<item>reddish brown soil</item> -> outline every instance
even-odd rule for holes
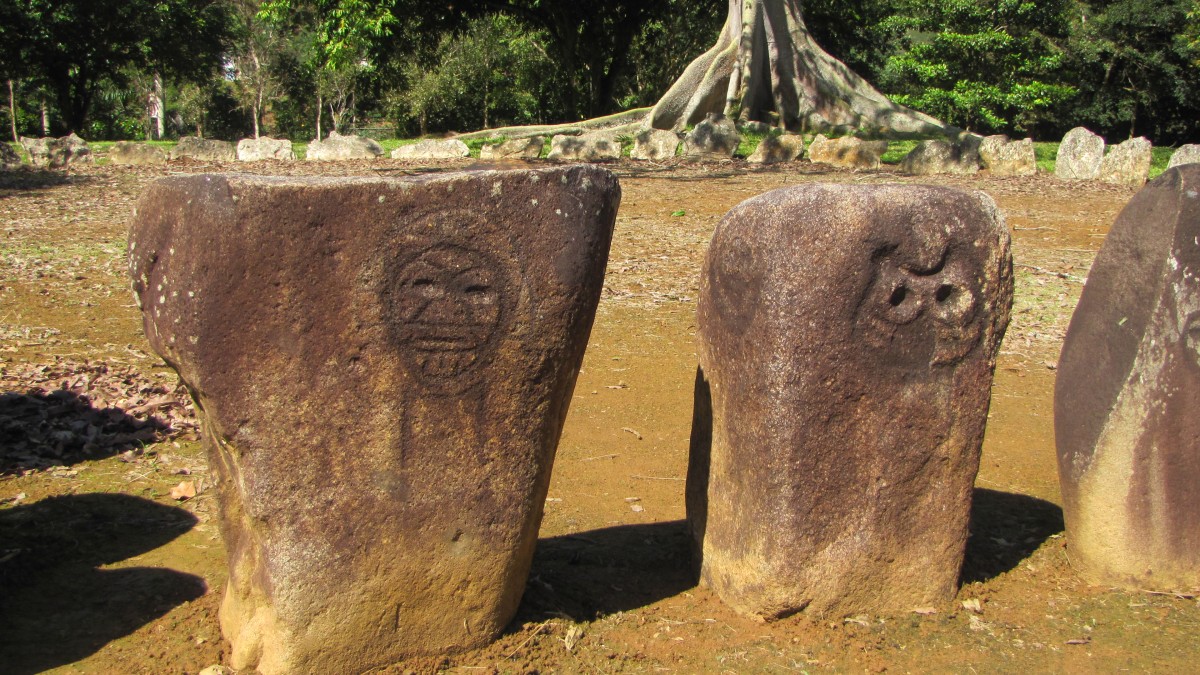
[[[381,672],[843,672],[1195,672],[1200,606],[1192,593],[1161,595],[1096,588],[1079,581],[1067,561],[1054,458],[1051,395],[1060,342],[1095,251],[1132,189],[1061,183],[1052,179],[922,178],[927,182],[984,190],[998,201],[1014,231],[1018,297],[997,374],[961,590],[954,602],[912,613],[818,620],[802,615],[766,625],[740,617],[692,580],[684,523],[683,491],[696,361],[694,307],[699,267],[715,224],[730,206],[767,190],[800,182],[918,182],[886,172],[827,172],[806,164],[779,170],[728,164],[617,165],[624,191],[605,291],[557,458],[533,571],[519,615],[499,642],[480,651],[397,664]],[[177,162],[163,169],[85,168],[68,174],[0,174],[0,547],[0,672],[194,673],[226,656],[215,616],[225,581],[224,560],[202,454],[188,424],[190,413],[166,368],[148,352],[124,274],[124,232],[131,205],[147,181],[169,173],[232,169]],[[236,170],[373,174],[417,171],[412,165],[383,160],[371,165],[249,165]],[[110,415],[112,431],[93,438],[86,457],[73,451],[60,432],[85,432]],[[192,483],[200,495],[180,503],[169,492],[180,483]],[[48,395],[63,384],[77,395]],[[162,424],[138,437],[149,421]]]

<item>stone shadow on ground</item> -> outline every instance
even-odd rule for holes
[[[525,621],[541,621],[552,616],[564,616],[578,622],[594,620],[610,614],[641,608],[694,587],[697,583],[692,570],[690,540],[685,520],[667,522],[617,526],[539,540],[529,580],[514,626],[518,626]]]
[[[101,569],[162,546],[191,529],[198,521],[188,511],[128,495],[96,493],[46,498],[36,503],[0,509],[0,671],[14,675],[39,672],[83,659],[114,640],[130,634],[179,605],[202,597],[208,590],[203,578],[169,569],[137,567]]]
[[[972,507],[970,531],[960,583],[984,582],[1012,570],[1029,557],[1050,537],[1063,531],[1065,527],[1061,507],[1050,502],[1025,495],[975,487]]]
[[[66,170],[35,169],[27,166],[23,166],[15,169],[0,170],[0,201],[7,197],[17,196],[20,192],[44,189],[71,184],[79,185],[91,181],[91,177],[83,175],[73,174]]]
[[[103,459],[156,442],[171,431],[170,425],[157,417],[139,419],[116,407],[96,407],[88,396],[66,389],[59,389],[46,393],[8,392],[0,393],[0,476],[88,460]]]

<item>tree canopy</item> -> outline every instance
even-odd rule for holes
[[[894,119],[925,120],[921,113],[970,130],[1054,136],[1080,123],[1115,139],[1145,133],[1159,143],[1195,141],[1200,130],[1200,8],[1195,0],[752,0],[735,3],[746,20],[721,29],[731,7],[717,0],[23,0],[0,1],[0,79],[13,80],[17,106],[11,113],[22,133],[37,133],[44,110],[55,132],[77,131],[88,137],[131,137],[144,130],[148,87],[161,79],[171,133],[202,132],[236,136],[259,132],[312,138],[314,127],[394,126],[402,134],[468,129],[481,125],[570,122],[658,102],[694,60],[720,41],[722,47],[708,64],[728,68],[729,78],[710,79],[692,112],[702,108],[809,129],[848,129],[886,109]]]

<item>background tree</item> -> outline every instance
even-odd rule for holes
[[[1068,76],[1079,82],[1079,96],[1073,103],[1073,113],[1078,121],[1116,137],[1148,135],[1160,143],[1194,140],[1200,131],[1200,51],[1187,33],[1189,13],[1196,16],[1195,0],[1116,0],[1082,4],[1071,40],[1071,57],[1066,66]]]
[[[551,65],[540,34],[522,28],[512,17],[496,14],[473,20],[463,32],[444,35],[429,63],[411,62],[407,68],[408,87],[397,102],[403,115],[415,119],[421,135],[427,134],[431,121],[440,128],[485,129],[497,124],[532,124],[543,122],[541,76]]]
[[[83,131],[94,100],[104,81],[109,78],[118,85],[127,84],[123,77],[128,68],[153,66],[185,78],[214,71],[220,64],[228,25],[224,5],[214,0],[194,2],[187,0],[12,0],[25,31],[19,38],[21,56],[29,68],[43,78],[54,97],[62,122],[58,131]]]
[[[396,0],[265,0],[259,17],[279,26],[310,34],[308,57],[303,59],[311,75],[316,97],[316,139],[322,139],[321,119],[325,102],[329,101],[336,126],[353,107],[357,78],[372,66],[369,57],[375,42],[391,35],[396,19],[392,12]]]
[[[711,112],[746,121],[762,121],[795,130],[859,130],[888,135],[920,135],[949,134],[957,131],[928,116],[890,101],[862,78],[816,44],[804,21],[799,0],[729,0],[726,22],[715,45],[691,64],[651,111],[650,123],[657,128],[678,128],[698,122]]]
[[[1064,83],[1062,68],[1065,56],[1061,45],[1066,41],[1073,4],[1070,0],[1042,0],[1038,3],[1019,0],[993,0],[973,3],[962,0],[921,0],[902,7],[909,26],[902,42],[907,48],[889,59],[879,81],[896,102],[927,112],[954,125],[981,132],[1017,131],[1028,132],[1052,115],[1076,94],[1074,87]]]

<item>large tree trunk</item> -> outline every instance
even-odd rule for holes
[[[834,132],[859,131],[885,137],[954,135],[962,131],[921,113],[891,102],[861,77],[816,45],[803,20],[801,0],[729,0],[727,20],[714,47],[693,61],[654,108],[649,119],[653,128],[680,129],[703,120],[710,113],[720,113],[743,122],[759,121],[797,131]]]

